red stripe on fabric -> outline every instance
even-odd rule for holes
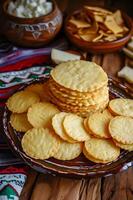
[[[42,55],[40,56],[36,56],[32,58],[27,59],[22,61],[19,61],[14,64],[9,65],[1,67],[0,68],[0,72],[6,72],[19,70],[30,67],[34,64],[41,64],[45,62],[46,63],[49,61],[50,57],[49,55]]]
[[[20,88],[20,84],[7,88],[0,89],[0,94],[5,94],[3,93],[9,92],[18,88],[19,86]]]
[[[11,167],[13,166],[5,168],[4,169],[0,169],[0,174],[6,174],[17,173],[26,174],[29,168],[28,166],[16,167]]]

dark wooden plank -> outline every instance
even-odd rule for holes
[[[101,179],[99,178],[87,180],[82,179],[80,180],[64,178],[48,176],[44,175],[40,175],[37,181],[33,192],[31,198],[31,200],[35,200],[39,199],[40,200],[70,200],[88,200],[86,199],[93,200],[101,200]]]
[[[116,52],[112,53],[104,54],[103,59],[103,61],[102,66],[105,71],[110,75],[115,77],[117,76],[117,72],[123,67],[125,62],[125,58],[123,54],[122,55],[118,52]]]
[[[82,185],[82,189],[83,188],[81,191],[83,192],[80,192],[79,200],[101,200],[101,178],[92,178],[94,179],[84,180],[84,181]]]
[[[132,168],[128,170],[106,178],[104,180],[103,178],[102,191],[102,199],[105,200],[133,200],[133,168]]]
[[[128,171],[127,172],[127,194],[128,200],[133,200],[133,167],[130,167]]]
[[[23,189],[20,196],[20,200],[26,200],[30,199],[31,194],[32,192],[33,187],[34,189],[34,184],[35,184],[38,173],[35,171],[31,169],[30,168],[28,175],[28,176]]]
[[[101,66],[102,64],[103,59],[103,55],[101,54],[95,54],[97,55],[92,55],[91,60],[92,61]]]
[[[67,199],[77,200],[79,199],[79,195],[80,187],[82,183],[82,180],[80,180],[64,178],[49,176],[44,175],[40,174],[38,178],[33,192],[31,198],[31,200],[38,200],[36,199],[43,200],[69,200]]]

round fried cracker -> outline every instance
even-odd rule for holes
[[[28,121],[27,117],[27,113],[19,113],[21,114],[16,113],[12,113],[10,117],[10,122],[12,126],[16,131],[25,132],[32,128],[32,126]]]
[[[129,145],[125,144],[122,144],[114,140],[113,140],[116,145],[117,146],[121,148],[122,149],[130,151],[133,151],[133,144],[127,144]]]
[[[51,123],[52,118],[55,114],[60,112],[56,106],[55,105],[48,102],[38,102],[40,103],[33,104],[28,110],[27,117],[28,115],[28,120],[32,125],[32,126],[36,128],[43,127],[48,127],[52,124]]]
[[[49,80],[48,85],[50,89],[50,90],[59,95],[62,97],[64,97],[69,98],[73,100],[77,99],[79,100],[83,99],[87,99],[93,97],[99,96],[102,90],[104,90],[108,89],[107,85],[104,86],[97,90],[92,92],[88,92],[84,93],[85,92],[79,92],[64,88],[63,89],[59,86],[58,86],[54,83],[51,81],[50,82]]]
[[[86,141],[85,140],[84,147],[85,149],[88,155],[89,155],[95,159],[98,160],[105,162],[110,162],[116,159],[120,154],[120,148],[115,146],[115,144],[110,140],[95,138],[91,138],[90,140]]]
[[[66,116],[63,122],[63,125],[67,135],[77,141],[84,141],[90,139],[90,135],[88,134],[84,128],[83,122],[83,118],[80,117],[74,114],[70,114]]]
[[[85,148],[83,148],[83,153],[86,158],[91,161],[95,163],[107,163],[109,161],[105,161],[93,158],[93,157],[88,154]]]
[[[84,92],[93,91],[102,87],[108,82],[108,78],[107,75],[100,66],[92,62],[80,60],[81,61],[71,61],[59,64],[51,71],[51,75],[55,82],[59,83],[58,84],[70,89],[75,90],[80,92]]]
[[[83,98],[79,100],[80,99],[74,98],[76,99],[71,99],[68,97],[64,97],[60,95],[54,91],[50,89],[50,91],[55,98],[59,101],[61,102],[69,105],[81,107],[86,106],[86,107],[89,106],[98,104],[102,102],[106,99],[109,98],[108,88],[104,88],[106,89],[101,90],[101,94],[100,92],[99,95],[86,98],[86,99]]]
[[[109,126],[109,131],[112,138],[118,142],[124,144],[133,144],[133,118],[129,117],[121,116],[117,116],[115,117],[110,121]]]
[[[90,134],[91,134],[88,126],[88,118],[85,118],[83,122],[85,130]]]
[[[133,117],[133,100],[131,99],[117,98],[118,99],[114,99],[109,102],[109,108],[112,113],[116,115],[120,115],[124,116]]]
[[[30,91],[22,91],[18,92],[14,94],[8,99],[6,104],[9,110],[13,112],[14,113],[22,113],[27,112],[28,109],[31,105],[40,101],[40,99],[38,95]]]
[[[76,158],[81,154],[82,150],[82,148],[83,144],[81,143],[76,143],[72,144],[64,141],[61,141],[58,151],[55,153],[53,157],[60,160],[71,160]]]
[[[62,108],[66,109],[70,110],[69,109],[73,111],[90,111],[97,110],[97,108],[102,107],[103,107],[103,105],[109,101],[109,97],[107,96],[104,97],[102,102],[92,105],[91,104],[87,106],[83,105],[78,105],[80,104],[74,105],[72,105],[66,102],[63,102],[59,100],[61,99],[57,99],[51,92],[50,90],[49,92],[49,96],[52,98],[50,98],[53,103]]]
[[[50,78],[48,82],[49,87],[52,89],[53,89],[53,88],[57,90],[61,93],[63,93],[67,95],[69,95],[73,97],[84,98],[82,97],[86,98],[87,96],[87,98],[92,96],[95,95],[99,94],[103,88],[107,87],[107,83],[106,83],[102,86],[100,88],[93,90],[95,91],[91,91],[83,92],[83,91],[81,92],[76,90],[70,89],[72,88],[67,88],[59,84],[51,77]]]
[[[112,116],[109,112],[108,110],[104,110],[103,113],[98,112],[91,115],[88,119],[88,127],[90,130],[92,135],[96,136],[94,137],[103,138],[110,138],[110,135],[108,130],[108,126],[110,121],[113,117]]]
[[[84,110],[74,110],[71,108],[58,106],[60,110],[66,112],[70,112],[78,115],[85,118],[90,116],[92,114],[96,112],[97,110],[97,112],[101,112],[106,108],[108,104],[108,100],[101,105],[98,105],[100,106],[92,109],[87,108]]]
[[[67,117],[68,113],[64,112],[62,112],[55,114],[55,115],[52,119],[52,125],[54,130],[57,135],[61,137],[61,139],[62,139],[68,142],[72,143],[76,142],[76,141],[69,137],[66,133],[63,126],[63,122],[65,118],[66,115]]]
[[[30,91],[35,93],[38,94],[42,102],[43,101],[48,101],[49,99],[47,89],[47,82],[43,83],[38,83],[32,84],[25,88],[26,91]]]
[[[36,159],[40,159],[42,160],[47,159],[53,156],[58,150],[60,143],[60,141],[55,137],[53,132],[52,131],[52,130],[45,128],[47,129],[41,128],[33,128],[26,132],[22,139],[21,143],[22,145],[23,151],[29,156]]]

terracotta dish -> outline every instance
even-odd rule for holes
[[[121,170],[127,169],[128,167],[133,166],[133,152],[123,151],[121,151],[121,153],[117,160],[114,161],[106,164],[96,164],[88,160],[82,155],[75,159],[70,161],[61,161],[51,158],[53,159],[43,160],[37,160],[33,159],[25,154],[22,149],[21,144],[22,133],[16,132],[12,127],[9,121],[11,112],[5,107],[3,118],[3,125],[4,131],[7,141],[16,154],[20,157],[30,166],[36,170],[43,173],[56,174],[57,174],[69,177],[75,177],[79,178],[83,177],[87,178],[88,177],[94,177],[106,175],[110,175],[120,171]],[[132,98],[129,92],[128,93],[128,88],[122,86],[122,85],[115,81],[110,78],[109,81],[110,95],[110,99],[118,97]],[[22,90],[27,86],[33,82],[24,85],[20,90]],[[35,81],[34,83],[41,82],[41,80],[37,80],[39,81]]]
[[[130,17],[126,14],[123,12],[121,12],[124,20],[125,24],[129,30],[125,36],[116,40],[112,41],[108,41],[98,42],[100,41],[94,42],[89,42],[81,39],[77,37],[72,33],[68,27],[69,21],[74,15],[77,15],[77,17],[80,12],[81,14],[81,10],[77,10],[67,17],[65,21],[65,31],[66,35],[72,44],[73,44],[77,47],[85,51],[93,53],[105,53],[115,51],[121,49],[128,41],[131,37],[133,30],[132,21]]]
[[[5,0],[3,4],[3,14],[4,20],[3,18],[4,28],[3,33],[7,38],[10,41],[18,45],[20,45],[26,47],[38,47],[49,43],[57,35],[61,28],[63,20],[61,11],[59,9],[55,1],[53,0],[53,11],[47,15],[42,16],[34,18],[22,18],[11,15],[7,12],[7,7],[9,3],[10,0]]]

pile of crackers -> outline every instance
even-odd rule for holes
[[[82,152],[86,158],[95,163],[107,163],[116,160],[120,154],[120,149],[124,149],[129,151],[133,151],[133,100],[120,98],[111,100],[104,108],[104,109],[89,113],[86,117],[79,116],[79,113],[77,114],[73,112],[63,112],[56,103],[52,103],[53,99],[49,96],[50,86],[50,82],[34,83],[25,88],[25,89],[14,94],[9,98],[6,104],[11,113],[10,118],[10,123],[13,128],[23,134],[22,136],[21,144],[24,152],[32,158],[42,160],[47,159],[52,157],[59,160],[71,160],[77,158]],[[81,71],[77,71],[76,67],[73,75],[70,64],[70,69],[67,70],[72,73],[71,80],[71,87],[73,91],[78,88],[82,95],[83,89],[86,94],[88,86],[91,91],[98,88],[102,79],[102,87],[106,81],[105,74],[101,77],[101,72],[95,74],[96,81],[91,85],[87,84],[91,82],[86,82],[86,79]],[[68,76],[68,85],[66,80],[63,75],[64,73],[57,77],[59,64],[55,69],[52,70],[51,75],[54,78],[60,77],[60,79],[65,81],[65,85],[70,86],[70,81]],[[80,78],[81,82],[74,85],[75,80],[79,80],[79,74],[81,74]],[[61,73],[64,68],[65,73],[67,74],[65,67],[61,69]],[[77,79],[73,76],[77,72]],[[71,62],[67,62],[68,66]],[[78,62],[72,61],[76,64]]]
[[[107,75],[100,66],[92,62],[80,60],[81,61],[70,61],[66,63],[62,63],[60,64],[51,71],[51,75],[49,81],[48,80],[49,91],[49,95],[52,102],[59,107],[60,110],[67,112],[71,112],[77,114],[77,115],[85,117],[97,111],[102,111],[107,105],[109,100],[108,83],[108,79]]]
[[[129,31],[122,16],[121,10],[117,10],[114,12],[98,7],[83,6],[85,7],[79,11],[81,12],[74,13],[70,18],[67,24],[67,28],[76,38],[89,42],[109,42],[114,41],[125,36]]]

